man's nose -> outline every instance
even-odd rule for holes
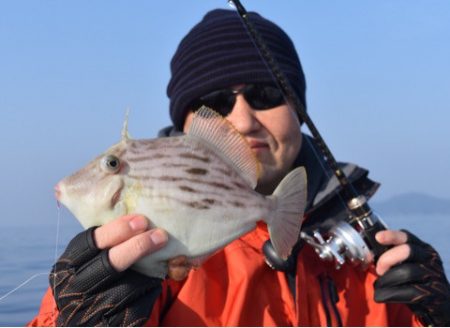
[[[248,134],[257,130],[260,126],[259,122],[255,116],[255,112],[253,108],[252,108],[241,94],[236,95],[236,101],[230,114],[226,117],[241,134]]]

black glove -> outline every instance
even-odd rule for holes
[[[407,260],[391,268],[382,276],[377,279],[374,284],[375,290],[375,301],[386,303],[402,303],[407,304],[412,311],[419,317],[423,324],[434,326],[450,326],[450,286],[444,272],[442,262],[436,250],[428,244],[422,241],[406,230],[402,230],[408,235],[407,242],[411,249],[411,253]]]
[[[161,279],[151,278],[131,270],[118,273],[110,264],[107,250],[100,250],[96,247],[93,237],[94,228],[90,228],[76,236],[69,244],[66,250],[53,267],[49,278],[59,312],[57,326],[142,326],[148,319],[155,301],[161,293]]]

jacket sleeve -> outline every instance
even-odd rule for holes
[[[48,288],[42,300],[39,312],[35,318],[26,325],[29,327],[37,327],[48,326],[52,327],[56,326],[56,320],[58,312],[54,299],[52,291],[50,288]]]

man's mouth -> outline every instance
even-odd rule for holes
[[[250,146],[253,151],[258,152],[262,151],[267,150],[269,149],[269,145],[265,142],[260,141],[256,140],[250,140],[249,143]]]

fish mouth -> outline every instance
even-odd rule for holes
[[[60,188],[59,183],[55,185],[54,189],[55,193],[54,193],[56,200],[58,200],[59,201],[61,196],[61,192]]]

